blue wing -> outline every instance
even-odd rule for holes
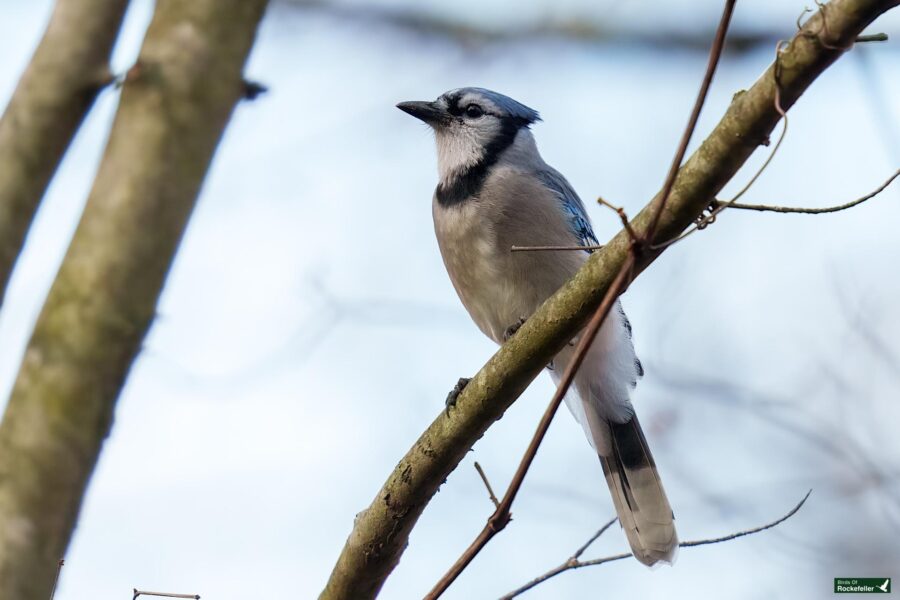
[[[545,186],[556,194],[560,200],[561,205],[568,219],[570,228],[581,244],[585,246],[595,246],[599,243],[592,229],[589,218],[582,202],[567,180],[558,172],[552,169],[548,169],[538,173],[538,177]]]

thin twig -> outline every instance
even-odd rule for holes
[[[64,564],[64,559],[59,559],[57,569],[53,585],[49,599],[53,600],[56,592],[59,579],[60,578],[61,570]]]
[[[604,533],[619,519],[613,518],[605,524],[584,544],[569,558],[567,562],[577,561],[580,557],[587,549],[591,545]]]
[[[440,597],[494,535],[506,527],[511,518],[511,507],[542,441],[558,408],[599,329],[618,297],[627,287],[631,279],[635,262],[634,251],[627,257],[599,306],[580,337],[571,362],[567,366],[555,393],[543,415],[535,433],[500,504],[476,538],[426,596],[426,600],[433,600]]]
[[[856,43],[881,42],[888,41],[888,35],[885,33],[877,33],[873,34],[858,36],[855,41]]]
[[[598,197],[597,202],[601,205],[607,207],[612,210],[618,215],[623,226],[633,241],[638,240],[639,237],[633,229],[629,221],[628,217],[623,208],[613,205],[601,197]]]
[[[577,567],[580,563],[579,559],[583,552],[611,526],[617,519],[613,518],[600,529],[581,547],[570,557],[566,561],[525,585],[502,597],[501,600],[512,598],[561,573]]]
[[[733,12],[737,0],[726,0],[722,15],[711,47],[706,71],[687,125],[684,132],[664,183],[658,208],[645,235],[645,244],[651,244],[655,235],[658,224],[674,185],[680,167],[683,161],[691,138],[695,129],[724,46],[725,38]]]
[[[524,585],[503,596],[499,600],[510,600],[518,596],[555,576],[567,571],[622,560],[632,556],[632,553],[624,553],[586,561],[578,560],[580,553],[596,539],[606,529],[604,528],[596,534],[574,555],[565,562],[530,581]],[[707,545],[725,542],[764,531],[775,527],[790,518],[799,511],[813,490],[809,490],[799,503],[783,516],[776,520],[761,526],[720,537],[708,539],[683,542],[679,544],[679,548]],[[606,527],[612,524],[611,521]]]
[[[857,206],[876,196],[886,189],[892,182],[900,176],[900,169],[898,169],[881,185],[873,191],[861,197],[849,202],[839,205],[820,208],[789,207],[773,205],[730,203],[728,204],[728,208],[770,212],[800,214],[822,214],[838,212]],[[725,202],[718,200],[714,200],[711,206],[716,207],[726,204]]]
[[[511,252],[538,251],[576,251],[599,250],[603,248],[603,245],[590,245],[584,246],[580,245],[574,246],[515,246],[515,245],[510,248]]]
[[[484,484],[487,490],[490,499],[494,505],[495,509],[499,508],[500,503],[496,496],[488,479],[480,464],[476,460],[474,465]]]
[[[200,595],[192,594],[166,593],[162,592],[142,591],[135,588],[134,593],[133,600],[136,600],[140,595],[162,597],[179,598],[200,600]]]
[[[732,540],[750,535],[773,528],[790,518],[800,510],[812,492],[811,488],[795,507],[786,514],[773,522],[761,526],[720,537],[702,540],[690,541],[680,543],[678,547],[691,547],[707,545],[724,542]]]

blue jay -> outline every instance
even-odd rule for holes
[[[541,118],[536,111],[504,95],[481,88],[462,88],[447,92],[432,102],[401,102],[397,107],[432,127],[436,138],[439,178],[432,202],[434,225],[441,254],[456,293],[481,331],[500,345],[509,338],[520,324],[579,269],[589,252],[511,252],[511,246],[592,245],[598,244],[582,202],[564,177],[542,160],[529,127]],[[595,338],[565,400],[599,457],[619,519],[636,559],[647,565],[673,561],[678,545],[672,512],[647,443],[629,397],[643,371],[633,347],[630,324],[618,301]],[[548,368],[556,383],[575,353],[572,343],[557,354]]]

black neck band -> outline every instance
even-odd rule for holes
[[[503,152],[512,145],[520,128],[524,124],[518,119],[502,119],[501,128],[497,135],[485,146],[483,156],[476,162],[464,170],[454,175],[452,179],[446,183],[442,182],[438,184],[435,193],[438,202],[443,208],[459,204],[467,200],[478,196],[486,180],[490,167],[496,163]]]

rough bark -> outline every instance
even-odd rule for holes
[[[161,288],[217,144],[244,87],[241,73],[267,0],[159,0],[136,64],[128,73],[107,147],[80,223],[37,322],[0,427],[0,599],[47,600],[58,560],[63,556],[74,527],[85,488],[111,425],[115,402],[152,318]]]
[[[100,90],[111,81],[109,58],[129,0],[58,0],[47,28],[0,121],[0,307],[15,262],[40,201],[63,155]]]
[[[411,531],[428,502],[471,447],[504,412],[551,359],[585,323],[601,301],[629,252],[630,238],[623,230],[587,261],[581,270],[534,314],[469,383],[448,415],[441,413],[397,465],[369,507],[358,515],[320,600],[374,598],[404,552]],[[776,89],[773,64],[749,90],[736,94],[729,109],[710,135],[681,168],[654,236],[657,243],[672,239],[693,223],[758,146],[764,143],[781,117],[775,108]],[[807,22],[780,55],[781,106],[788,109],[809,85],[853,43],[857,35],[879,15],[898,4],[898,0],[834,0]],[[646,231],[659,201],[657,196],[631,222],[638,234]],[[650,264],[663,250],[643,252],[638,261],[638,272]]]

